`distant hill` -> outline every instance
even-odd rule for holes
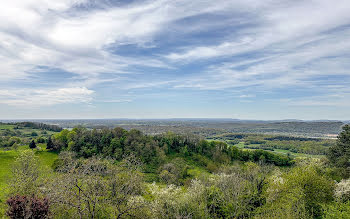
[[[132,129],[138,129],[147,134],[157,134],[169,131],[177,133],[189,133],[198,134],[206,137],[229,132],[232,133],[257,133],[280,134],[284,134],[297,136],[316,137],[324,137],[336,135],[340,132],[341,128],[345,123],[338,121],[330,121],[326,120],[312,121],[290,120],[277,120],[273,121],[251,120],[225,119],[207,119],[203,118],[203,119],[125,119],[90,119],[68,120],[32,120],[35,122],[57,125],[64,128],[72,128],[78,125],[81,125],[90,128],[97,128],[97,129],[105,127],[111,128],[116,127],[122,127],[129,130]]]

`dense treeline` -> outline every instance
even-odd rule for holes
[[[201,156],[210,160],[216,163],[229,163],[234,160],[251,161],[260,161],[270,163],[281,166],[287,166],[293,163],[292,159],[286,156],[275,154],[261,150],[251,151],[241,150],[233,146],[229,147],[226,143],[218,141],[209,141],[201,139],[197,136],[193,135],[179,135],[169,132],[165,134],[157,135],[153,136],[145,135],[141,132],[137,130],[133,130],[127,131],[121,128],[96,130],[98,129],[90,130],[80,127],[76,127],[70,131],[65,129],[52,137],[52,144],[48,149],[59,150],[66,150],[75,152],[78,156],[87,158],[92,156],[99,155],[106,157],[111,157],[119,160],[126,156],[133,154],[141,159],[144,163],[156,166],[167,161],[167,156],[177,154],[183,157],[196,157]]]
[[[1,123],[0,121],[0,127],[2,126],[11,125],[9,126],[14,126],[13,129],[16,130],[25,128],[36,129],[44,130],[48,131],[59,132],[63,130],[60,126],[47,124],[42,123],[30,122],[24,122],[6,123]],[[5,131],[12,131],[9,129],[5,129]]]
[[[49,131],[58,132],[62,131],[62,128],[56,125],[44,124],[44,123],[26,122],[16,122],[18,123],[13,123],[15,126],[14,130],[22,127],[29,128],[45,130]]]

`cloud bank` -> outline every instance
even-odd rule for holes
[[[217,99],[218,95],[227,101],[240,101],[244,98],[253,103],[264,98],[289,106],[291,102],[299,106],[324,106],[345,107],[350,92],[347,88],[350,84],[350,3],[346,0],[340,0],[335,3],[328,0],[295,1],[283,0],[269,0],[265,1],[251,0],[218,1],[200,0],[178,0],[132,1],[128,2],[107,0],[98,1],[88,0],[13,0],[4,2],[0,10],[0,104],[15,107],[24,107],[32,103],[38,106],[49,106],[65,104],[123,103],[135,100],[142,102],[150,101],[149,97],[154,97],[152,104],[159,105],[167,95],[178,94],[178,102],[190,95],[199,99]],[[328,101],[333,104],[321,104]]]

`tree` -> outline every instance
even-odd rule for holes
[[[52,140],[51,136],[48,138],[47,145],[46,149],[51,150],[49,149],[53,149],[54,146]]]
[[[29,145],[30,148],[33,149],[37,147],[35,142],[33,139]]]
[[[342,219],[346,219],[350,218],[350,206],[349,202],[334,202],[330,204],[325,206],[323,218],[326,219],[335,219],[333,218]]]
[[[270,182],[269,187],[266,192],[267,202],[260,210],[260,216],[257,218],[321,218],[323,213],[322,206],[329,204],[333,201],[334,181],[322,173],[321,168],[313,164],[311,165],[296,167],[280,176],[274,176]]]
[[[338,135],[337,140],[337,144],[329,148],[328,157],[330,161],[334,166],[342,168],[346,168],[349,169],[350,167],[350,125],[346,125],[342,127],[343,131]]]
[[[28,196],[16,195],[17,196],[10,197],[7,201],[7,203],[9,207],[6,213],[11,219],[35,219],[39,218],[41,219],[48,218],[49,216],[49,202],[47,198],[42,198],[42,199],[35,196],[31,196],[30,199]]]
[[[36,139],[37,143],[45,143],[45,139],[42,137],[40,137]]]
[[[12,170],[12,176],[9,185],[9,191],[10,195],[18,194],[31,196],[29,195],[37,194],[39,189],[40,181],[41,170],[39,162],[33,151],[29,150],[24,150],[26,151],[21,151],[19,155],[16,159],[13,165]]]
[[[12,145],[14,144],[14,143],[19,144],[21,143],[21,139],[18,137],[11,137],[9,140],[9,142],[14,142]]]
[[[104,160],[96,158],[82,159],[75,159],[72,153],[65,152],[60,154],[61,163],[57,166],[56,170],[59,174],[45,185],[45,193],[52,205],[52,213],[59,218],[144,218],[144,215],[140,216],[135,215],[144,208],[145,204],[142,196],[143,186],[142,173],[138,170],[140,163],[135,159],[127,158],[122,161],[119,166],[113,164],[114,161]]]

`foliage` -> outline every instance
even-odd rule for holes
[[[44,130],[57,132],[62,131],[62,128],[56,125],[51,125],[42,123],[28,122],[18,122],[13,124],[17,126],[17,130],[20,127],[24,127],[28,128],[39,129]]]
[[[242,167],[237,166],[224,168],[224,172],[210,176],[209,178],[204,178],[200,180],[192,180],[190,186],[185,190],[173,185],[169,185],[165,188],[152,184],[149,188],[152,197],[153,215],[156,218],[244,218],[252,216],[256,208],[264,204],[264,199],[262,196],[262,192],[265,185],[264,169],[255,164],[250,163]]]
[[[9,207],[6,214],[12,219],[42,219],[49,218],[49,202],[47,198],[41,198],[43,199],[33,196],[29,197],[25,196],[17,195],[16,196],[10,197],[7,201],[7,203]]]
[[[267,204],[260,209],[259,210],[259,215],[263,218],[267,217],[278,218],[305,218],[318,217],[322,216],[322,205],[330,203],[333,199],[334,182],[320,171],[316,165],[310,165],[306,166],[294,167],[290,172],[281,175],[277,175],[271,179],[270,186],[266,192]]]
[[[319,159],[298,159],[294,161],[291,157],[263,150],[247,150],[228,145],[221,141],[208,141],[190,134],[181,135],[169,132],[155,135],[145,135],[137,130],[127,131],[121,128],[91,130],[81,127],[77,127],[71,130],[63,130],[50,138],[46,135],[48,150],[24,150],[27,146],[19,146],[18,151],[9,150],[0,152],[1,165],[0,172],[4,172],[13,161],[12,175],[5,178],[11,178],[5,191],[9,217],[11,212],[18,218],[23,217],[15,212],[22,212],[24,218],[30,218],[34,211],[41,212],[36,218],[109,218],[288,218],[349,218],[349,180],[339,178],[336,173],[339,168],[332,167],[326,158]],[[261,139],[261,135],[235,134],[235,137],[257,143],[266,144],[270,141],[293,141],[321,143],[326,141],[306,138],[262,137],[271,139]],[[17,145],[24,141],[28,145],[26,139],[7,136],[3,136],[7,143],[10,139]],[[147,183],[146,176],[157,182]],[[51,170],[42,169],[43,166],[52,166]],[[6,161],[4,154],[12,156]],[[18,154],[15,162],[12,157]],[[333,179],[338,179],[338,184]],[[59,157],[55,160],[59,151]],[[39,157],[43,163],[39,163]]]
[[[168,157],[176,154],[185,158],[194,158],[198,155],[205,157],[211,160],[215,163],[207,164],[209,169],[215,169],[215,164],[226,164],[236,160],[272,163],[281,166],[288,166],[293,164],[292,159],[289,157],[268,152],[262,150],[252,151],[241,150],[234,147],[229,147],[226,143],[219,141],[207,141],[193,135],[180,135],[168,132],[164,134],[152,136],[145,135],[137,130],[133,130],[127,131],[120,128],[96,130],[90,130],[80,127],[76,127],[70,131],[64,130],[56,134],[52,138],[52,148],[56,150],[67,150],[75,152],[77,156],[87,158],[92,156],[101,155],[105,157],[111,157],[117,159],[134,154],[146,164],[149,171],[154,172],[155,167],[164,163]],[[164,169],[162,173],[162,178],[167,179],[171,181],[178,177],[174,175],[171,171]]]
[[[345,202],[350,201],[350,179],[344,179],[337,183],[336,185],[335,192],[335,196],[337,200],[341,202]]]
[[[15,144],[20,144],[22,142],[20,138],[19,137],[11,136],[13,137],[0,136],[0,146],[5,147],[10,147],[14,145]]]
[[[188,166],[182,158],[177,158],[172,160],[172,161],[161,166],[159,170],[159,177],[161,181],[167,184],[175,184],[179,185],[183,183],[182,179],[185,179],[187,175]]]
[[[36,141],[32,140],[29,145],[29,148],[32,149],[36,148],[37,147],[35,142]]]
[[[193,181],[187,193],[179,187],[172,185],[163,188],[155,184],[150,185],[148,189],[152,198],[151,202],[152,204],[152,214],[153,218],[206,218],[209,214],[205,201],[204,191],[205,189],[204,185],[198,181]]]
[[[350,203],[348,202],[335,202],[325,206],[323,216],[324,219],[335,219],[333,218],[342,219],[346,219],[350,218]]]
[[[337,167],[348,169],[350,168],[350,125],[345,125],[344,127],[343,125],[343,130],[338,136],[337,143],[336,145],[331,147],[328,154],[328,157],[331,163]]]
[[[45,139],[42,137],[40,137],[36,139],[37,143],[45,143]]]
[[[34,152],[30,150],[26,150],[20,152],[19,156],[18,156],[13,164],[12,171],[13,178],[11,179],[9,189],[10,187],[10,194],[18,194],[31,196],[32,195],[37,194],[40,181],[41,167],[37,156],[35,156]]]
[[[295,163],[294,162],[290,157],[289,157],[285,155],[273,153],[267,151],[261,150],[239,150],[235,147],[231,147],[230,150],[232,158],[233,157],[240,160],[244,161],[261,162],[270,164],[274,164],[278,166],[289,166]]]
[[[87,160],[75,159],[75,154],[69,153],[63,153],[59,158],[64,161],[57,169],[59,174],[57,178],[53,179],[46,185],[47,189],[43,192],[52,200],[53,213],[58,216],[67,217],[94,218],[109,217],[120,218],[128,215],[134,217],[138,216],[138,212],[145,205],[141,196],[143,190],[142,188],[143,184],[142,175],[138,169],[138,161],[130,157],[123,160],[120,166],[115,166],[112,162],[95,158],[85,159]]]
[[[48,138],[47,145],[46,149],[49,150],[53,149],[54,146],[52,140],[51,136]]]
[[[286,136],[277,135],[259,134],[228,133],[225,134],[216,136],[215,138],[226,141],[230,144],[237,144],[241,142],[244,143],[244,148],[253,149],[261,149],[266,150],[273,151],[278,149],[287,150],[294,153],[302,153],[314,155],[326,155],[330,146],[335,145],[335,140],[331,139],[313,138],[302,137]]]

